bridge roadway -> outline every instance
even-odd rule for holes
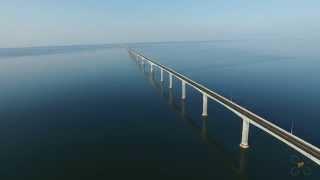
[[[215,92],[202,85],[179,73],[170,68],[163,65],[155,61],[150,59],[135,51],[129,48],[129,53],[131,53],[142,60],[146,61],[152,66],[156,66],[162,70],[164,70],[173,75],[177,78],[196,89],[203,94],[207,96],[213,100],[221,104],[239,116],[244,120],[246,119],[250,121],[248,122],[259,128],[278,139],[288,145],[308,158],[312,160],[320,166],[320,149],[313,145],[290,133],[274,124],[261,117],[230,100]]]

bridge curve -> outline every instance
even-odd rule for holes
[[[242,138],[240,146],[243,148],[249,148],[248,143],[249,123],[257,127],[278,139],[297,151],[299,152],[319,165],[320,165],[320,149],[317,147],[290,133],[276,125],[241,106],[234,102],[202,85],[179,73],[172,69],[144,56],[133,49],[129,49],[128,52],[138,59],[137,60],[143,63],[147,62],[150,66],[151,73],[153,70],[153,66],[158,67],[161,71],[161,81],[163,81],[163,71],[166,71],[169,75],[170,81],[169,88],[172,88],[172,76],[173,76],[182,81],[182,98],[185,99],[185,84],[189,85],[203,94],[203,111],[202,115],[205,116],[207,115],[207,97],[219,103],[240,117],[243,121],[242,134]]]

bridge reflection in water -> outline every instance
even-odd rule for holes
[[[231,170],[239,179],[248,179],[247,171],[248,155],[248,149],[239,148],[239,154],[238,163],[236,163],[236,158],[232,158],[233,156],[232,154],[227,152],[223,145],[208,135],[208,126],[207,124],[208,120],[208,116],[202,116],[201,119],[202,123],[201,127],[198,127],[194,120],[188,115],[186,105],[186,101],[181,98],[179,103],[175,102],[174,94],[172,88],[164,88],[164,81],[156,81],[155,78],[154,69],[147,71],[145,69],[145,64],[138,63],[137,61],[133,61],[135,62],[146,79],[157,92],[166,101],[173,112],[177,113],[184,124],[191,128],[195,135],[199,136],[202,140],[208,147],[211,153],[218,157],[223,157],[223,162],[222,166],[226,168]],[[168,93],[166,95],[165,91],[167,89]]]

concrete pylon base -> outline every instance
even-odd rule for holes
[[[249,147],[249,145],[245,144],[240,144],[240,147],[244,149],[248,149]]]

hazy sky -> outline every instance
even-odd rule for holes
[[[320,39],[320,0],[270,0],[266,1],[236,0],[161,0],[154,1],[150,0],[45,0],[2,0],[0,7],[0,47],[13,47],[72,44],[84,44],[130,42],[163,41],[203,40],[228,39],[269,38],[295,38]]]

